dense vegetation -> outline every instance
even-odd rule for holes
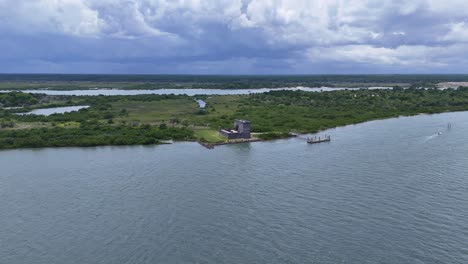
[[[433,74],[429,75],[419,74],[383,74],[361,75],[122,75],[100,74],[83,74],[79,75],[73,74],[0,74],[0,82],[6,81],[23,82],[44,82],[53,81],[76,82],[143,82],[178,83],[220,83],[253,82],[361,82],[365,83],[369,82],[374,83],[383,82],[387,83],[396,82],[427,82],[468,81],[468,75],[464,74]]]
[[[19,116],[11,113],[18,110],[0,110],[0,148],[59,146],[132,145],[130,144],[153,144],[165,139],[188,140],[196,138],[209,142],[217,142],[223,139],[217,136],[216,130],[221,127],[231,127],[234,119],[247,119],[251,121],[253,132],[264,133],[258,136],[264,139],[284,137],[290,132],[314,132],[324,129],[378,119],[423,113],[437,113],[449,111],[468,111],[468,88],[442,90],[406,89],[396,87],[392,90],[347,90],[319,93],[295,91],[276,91],[263,94],[219,96],[201,96],[207,103],[205,110],[200,110],[193,97],[169,95],[107,96],[76,96],[54,99],[56,104],[84,104],[92,107],[76,112],[46,116]],[[41,107],[42,103],[31,105],[31,108]]]
[[[252,121],[254,131],[259,132],[280,131],[284,132],[293,130],[301,132],[313,132],[323,129],[349,124],[353,124],[370,120],[408,115],[415,115],[421,113],[436,113],[450,111],[468,110],[468,89],[439,91],[441,90],[434,90],[408,89],[404,90],[342,91],[317,93],[282,91],[252,95],[248,98],[241,100],[241,106],[230,116],[244,118]]]
[[[112,145],[139,145],[156,144],[163,140],[167,140],[171,139],[178,140],[189,140],[194,139],[193,131],[183,128],[177,128],[161,126],[157,127],[146,125],[133,127],[125,126],[112,126],[94,123],[86,123],[86,122],[75,128],[62,128],[60,127],[13,130],[0,130],[0,149],[19,148],[55,147],[74,146],[89,146]]]
[[[186,88],[208,88],[231,89],[242,89],[302,86],[331,86],[354,87],[380,85],[390,86],[395,85],[418,86],[431,87],[440,82],[468,82],[468,75],[243,75],[239,76],[219,75],[99,75],[35,74],[0,74],[0,89],[6,90],[17,89],[27,89],[50,88],[58,90],[63,90],[105,88],[134,89]]]
[[[35,104],[39,103],[38,102],[37,96],[36,96],[29,94],[18,92],[11,92],[9,93],[0,93],[0,106],[7,107],[16,107],[29,106]]]
[[[253,132],[314,132],[328,128],[378,119],[423,113],[438,113],[448,111],[457,111],[468,110],[468,90],[463,88],[458,90],[440,90],[398,89],[391,90],[375,90],[341,91],[317,93],[294,91],[278,91],[247,96],[232,97],[230,101],[220,101],[216,98],[208,99],[207,115],[196,117],[188,116],[189,122],[196,120],[199,125],[208,124],[213,128],[231,126],[233,120],[237,118],[249,119],[252,123]]]

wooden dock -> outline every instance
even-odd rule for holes
[[[323,137],[317,137],[307,138],[307,143],[310,144],[314,144],[326,142],[330,142],[331,141],[331,137],[329,136],[325,136]]]

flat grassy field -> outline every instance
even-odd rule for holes
[[[218,131],[210,129],[197,129],[195,130],[194,130],[196,138],[200,141],[204,142],[215,143],[219,143],[226,142],[226,139],[223,137],[219,135]]]
[[[181,97],[176,99],[172,99],[153,101],[142,101],[124,100],[111,103],[112,112],[117,116],[123,110],[127,111],[128,115],[115,118],[116,121],[138,121],[143,123],[154,124],[167,123],[175,120],[188,126],[196,126],[209,127],[217,129],[220,126],[230,126],[233,121],[231,117],[238,110],[241,96],[215,96],[204,98],[207,105],[205,109],[200,109],[194,97]]]
[[[112,103],[112,107],[117,113],[123,109],[128,110],[128,116],[120,117],[117,119],[120,120],[128,121],[137,120],[146,123],[158,123],[167,122],[172,119],[179,119],[194,115],[199,110],[198,105],[192,98],[183,98],[179,99],[175,99],[158,101],[123,101]]]

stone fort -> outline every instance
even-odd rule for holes
[[[233,129],[220,129],[219,132],[220,134],[228,139],[250,139],[251,137],[251,126],[250,121],[244,120],[235,120]]]

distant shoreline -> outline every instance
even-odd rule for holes
[[[447,112],[468,111],[468,88],[454,90],[418,89],[348,90],[322,93],[299,91],[280,91],[243,95],[206,95],[198,97],[206,103],[203,109],[192,97],[184,95],[139,95],[117,96],[54,96],[18,93],[0,94],[0,103],[7,107],[25,106],[21,109],[0,109],[0,148],[5,149],[38,147],[92,146],[113,145],[150,145],[169,140],[180,141],[199,141],[209,144],[225,143],[226,139],[219,136],[217,132],[220,127],[230,127],[234,119],[246,119],[252,122],[252,132],[261,133],[261,140],[284,138],[290,131],[299,134],[320,132],[328,129],[371,121],[406,116],[414,116],[422,113],[431,114]],[[64,114],[52,114],[48,116],[30,115],[17,115],[16,113],[38,109],[64,106],[91,106],[88,108]]]
[[[168,74],[164,75],[151,75],[85,74],[0,74],[0,90],[19,90],[40,89],[69,90],[85,90],[98,88],[105,89],[123,89],[127,90],[144,89],[194,89],[198,88],[207,89],[247,89],[293,87],[345,87],[352,88],[380,86],[393,87],[393,86],[410,87],[414,85],[422,85],[426,87],[435,87],[438,83],[449,82],[468,82],[468,75],[448,75],[434,74],[430,75],[416,74],[335,74],[329,75],[325,74],[309,75],[189,75],[185,74],[175,75]]]
[[[221,142],[216,143],[202,142],[194,139],[188,140],[173,140],[169,141],[163,140],[153,144],[131,144],[125,145],[115,144],[117,145],[110,144],[83,146],[72,145],[62,146],[29,147],[11,148],[0,148],[0,152],[15,150],[31,150],[50,149],[73,148],[84,148],[107,147],[119,147],[142,146],[147,146],[170,145],[176,143],[196,143],[208,149],[212,149],[219,146],[238,144],[254,143],[261,142],[269,142],[283,139],[294,138],[301,136],[317,134],[325,132],[329,130],[346,127],[348,126],[359,125],[374,121],[383,121],[401,118],[405,118],[416,117],[422,115],[437,115],[451,113],[464,112],[468,112],[468,110],[461,110],[459,111],[453,111],[434,113],[422,113],[411,115],[404,115],[400,116],[376,119],[368,120],[357,123],[349,124],[342,125],[334,127],[330,127],[325,129],[313,132],[306,133],[302,133],[295,135],[290,134],[288,137],[280,137],[268,139],[264,139],[256,138],[248,140],[241,141]]]

